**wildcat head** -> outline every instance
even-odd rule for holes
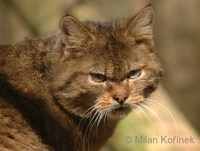
[[[82,117],[86,115],[90,111],[94,111],[106,113],[113,118],[123,117],[136,106],[141,102],[143,102],[148,95],[156,89],[162,72],[160,64],[154,50],[152,30],[154,17],[152,7],[148,6],[141,11],[134,17],[126,20],[120,20],[110,23],[80,22],[73,17],[68,16],[63,19],[61,26],[62,46],[55,69],[53,80],[53,92],[57,99],[59,105],[65,110]]]

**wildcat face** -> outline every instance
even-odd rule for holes
[[[139,103],[145,100],[145,99],[150,93],[156,89],[161,75],[161,67],[158,59],[154,51],[152,35],[153,11],[150,6],[145,8],[134,17],[128,20],[120,20],[113,23],[108,23],[100,24],[89,22],[82,23],[70,16],[65,17],[61,25],[63,49],[59,57],[59,63],[56,64],[52,87],[54,95],[58,98],[58,102],[63,109],[82,117],[85,116],[89,112],[95,111],[108,114],[112,118],[119,118],[123,117],[135,107]]]

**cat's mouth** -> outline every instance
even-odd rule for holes
[[[119,118],[124,118],[126,115],[127,117],[127,115],[132,109],[132,107],[130,105],[126,104],[122,105],[119,105],[112,107],[111,112],[109,116],[112,118],[116,118],[114,119]]]

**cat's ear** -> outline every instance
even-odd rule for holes
[[[153,37],[153,31],[154,13],[153,9],[150,5],[148,6],[147,6],[143,9],[134,17],[130,19],[127,23],[125,34],[128,37],[133,37],[137,42],[137,40],[139,41],[143,39],[147,39],[151,40]]]
[[[89,31],[85,25],[73,17],[71,16],[67,16],[65,17],[64,17],[61,23],[62,39],[63,44],[67,45],[71,50],[74,48],[74,50],[81,49],[84,47],[88,47],[86,46],[92,41],[94,41],[94,37],[93,36]]]

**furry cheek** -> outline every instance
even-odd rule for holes
[[[101,110],[105,110],[110,108],[115,104],[113,100],[112,101],[112,96],[108,93],[107,93],[103,95],[98,98],[95,105],[95,108]]]
[[[137,95],[133,94],[135,95],[130,95],[129,99],[128,100],[128,104],[132,106],[135,106],[140,103],[144,101],[144,97],[139,95]]]

